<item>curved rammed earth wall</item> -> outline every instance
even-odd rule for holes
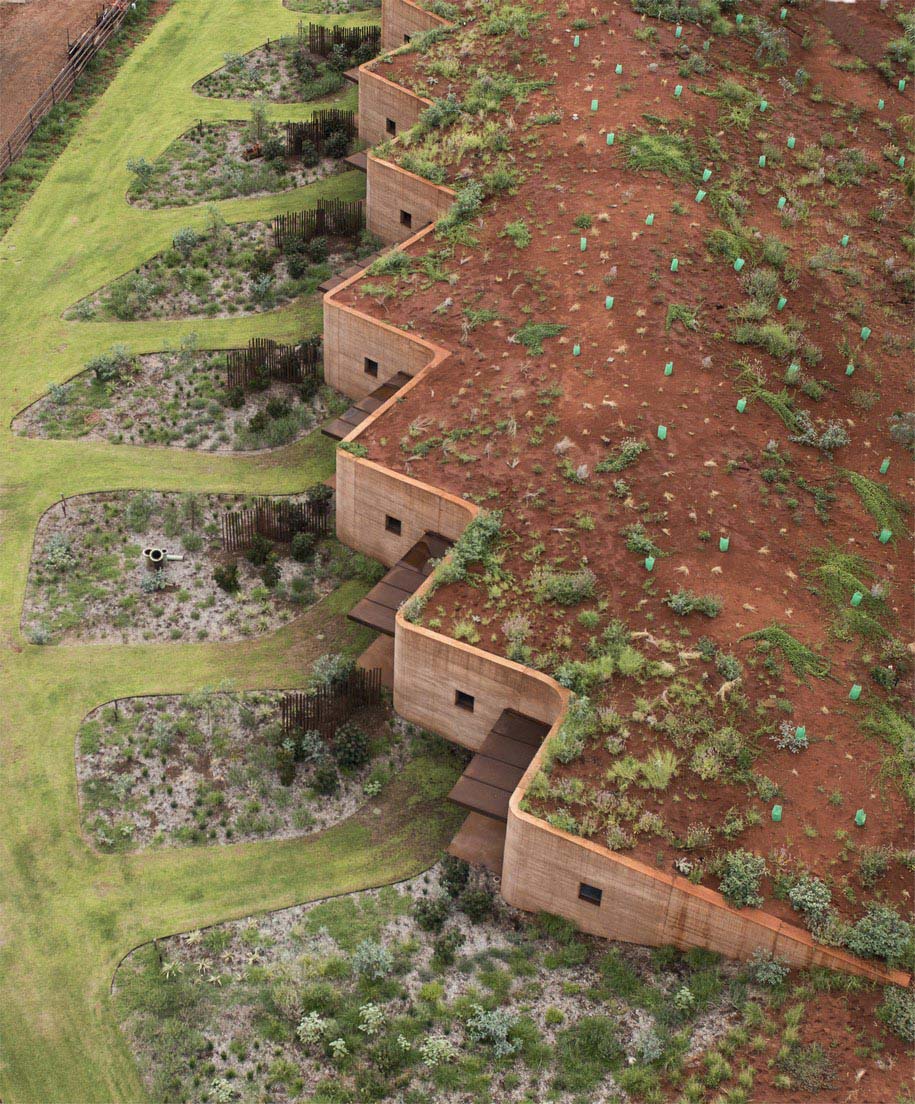
[[[397,49],[414,35],[447,25],[447,21],[408,0],[385,0],[382,6],[381,48],[385,51]]]
[[[815,943],[804,929],[778,920],[757,909],[732,909],[720,893],[658,870],[594,843],[562,832],[521,809],[522,798],[542,759],[542,747],[512,796],[508,815],[501,890],[508,903],[529,911],[544,910],[567,917],[592,934],[635,943],[709,949],[741,960],[762,949],[797,967],[825,966],[882,982],[910,985],[911,976]],[[395,707],[403,717],[470,748],[476,748],[504,708],[512,708],[558,727],[561,723],[569,693],[548,676],[406,620],[400,612],[396,618],[394,692]],[[341,450],[337,454],[337,533],[343,542],[390,565],[428,529],[455,540],[478,508],[442,490]],[[325,371],[345,377],[351,365],[390,339],[390,326],[335,298],[363,277],[358,275],[325,296]],[[411,345],[410,365],[424,361],[407,388],[422,386],[428,375],[450,355],[449,350],[397,330],[397,340]],[[579,900],[578,888],[583,881],[604,891],[599,907]],[[353,441],[399,399],[394,396],[346,439]],[[473,713],[455,705],[456,689],[475,696]],[[385,531],[385,514],[402,519],[402,532],[398,538]],[[432,585],[429,579],[417,593],[421,595]],[[395,164],[385,163],[392,172],[402,172]]]
[[[373,60],[359,67],[359,92],[358,129],[359,137],[370,145],[375,145],[405,132],[415,125],[421,113],[431,102],[400,86],[387,79],[378,69],[385,64],[382,60]],[[392,135],[388,128],[388,119],[396,124],[396,134]]]

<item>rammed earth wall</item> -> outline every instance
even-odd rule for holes
[[[386,0],[382,7],[382,22],[381,45],[383,51],[394,50],[401,46],[414,35],[443,26],[448,26],[447,21],[409,0]]]
[[[735,958],[748,958],[756,949],[772,953],[798,967],[822,965],[886,982],[909,985],[910,976],[814,943],[806,931],[754,909],[732,909],[720,894],[556,829],[521,810],[522,797],[542,758],[541,748],[512,797],[507,826],[501,891],[510,904],[529,910],[546,910],[572,919],[586,932],[641,944],[707,948]],[[395,632],[394,702],[401,716],[470,748],[477,747],[503,709],[512,708],[557,726],[561,724],[568,693],[546,675],[409,622],[399,612]],[[391,565],[428,529],[456,539],[477,508],[442,490],[413,480],[372,461],[339,451],[337,455],[337,534],[343,542]],[[402,332],[355,309],[335,302],[335,296],[360,279],[359,275],[325,296],[325,370],[329,380],[346,379],[356,389],[356,366],[371,348],[385,349],[387,375],[403,368],[416,373],[408,387],[419,387],[449,354],[446,349]],[[394,396],[346,439],[353,442],[398,399]],[[579,898],[582,883],[602,891],[599,905]],[[400,186],[409,189],[411,175],[385,161],[385,174],[404,176]],[[457,690],[474,697],[472,712],[456,703]],[[385,527],[388,515],[402,522],[399,536]]]

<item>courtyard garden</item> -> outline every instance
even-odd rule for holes
[[[39,438],[75,438],[121,444],[155,445],[215,452],[248,451],[283,446],[304,436],[320,423],[340,413],[346,405],[340,395],[322,384],[318,372],[297,382],[271,379],[266,373],[247,388],[230,384],[225,350],[201,350],[195,333],[183,337],[177,350],[133,356],[125,346],[115,346],[91,359],[85,370],[63,384],[52,385],[47,394],[14,418],[14,432]]]
[[[411,759],[418,734],[393,715],[384,703],[358,709],[325,735],[313,729],[287,733],[280,708],[284,691],[235,692],[215,686],[190,695],[166,695],[122,699],[94,709],[79,727],[76,751],[83,828],[94,846],[107,850],[288,838],[321,831],[346,819],[380,794],[384,786]],[[329,653],[317,659],[309,680],[308,691],[315,693],[345,679],[353,660]]]
[[[378,248],[368,234],[360,239],[314,237],[281,251],[275,247],[272,224],[265,222],[227,224],[216,206],[209,206],[204,230],[184,227],[174,233],[170,247],[66,310],[65,318],[78,321],[139,320],[203,316],[211,318],[270,311],[300,298],[314,295],[322,281]]]
[[[323,1104],[368,1100],[424,1104],[428,1101],[586,1101],[603,1104],[618,1100],[712,1102],[807,1098],[826,1101],[855,1083],[842,1061],[857,1046],[856,1017],[878,1007],[893,1020],[893,1001],[868,985],[847,986],[828,973],[798,978],[764,955],[743,970],[708,953],[626,947],[582,935],[557,916],[521,914],[503,905],[492,877],[448,857],[429,872],[405,883],[172,936],[138,948],[121,964],[114,981],[116,1000],[147,1084],[156,1099],[215,1102],[306,1099]],[[900,1042],[882,1025],[867,1048],[879,1066],[860,1088],[874,1101],[907,1061]],[[833,1049],[825,1047],[819,1026],[828,1015]]]
[[[33,643],[237,640],[273,631],[328,595],[345,578],[361,576],[374,580],[380,567],[339,545],[333,537],[302,531],[283,543],[257,534],[241,552],[227,547],[224,525],[255,507],[245,496],[120,491],[85,495],[62,500],[44,513],[38,526],[23,611],[23,627]],[[328,503],[323,483],[304,496],[292,496],[283,503]]]
[[[371,59],[377,51],[371,43],[367,42],[352,49],[340,45],[333,48],[326,58],[309,51],[307,36],[296,35],[268,42],[244,55],[227,53],[222,67],[205,77],[195,85],[195,91],[201,95],[239,100],[261,97],[272,102],[285,103],[327,99],[344,88],[344,71]],[[347,2],[347,11],[366,10],[358,7],[350,8]]]
[[[320,150],[310,142],[292,156],[288,152],[284,125],[268,121],[262,103],[254,104],[250,121],[200,122],[174,142],[154,161],[139,159],[129,164],[133,179],[127,193],[128,202],[141,208],[154,209],[171,206],[185,206],[216,200],[276,193],[310,184],[347,167],[340,162],[351,150],[353,142],[344,131],[329,135]]]

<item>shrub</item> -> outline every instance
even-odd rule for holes
[[[789,968],[780,961],[761,950],[756,950],[753,955],[749,965],[750,975],[755,983],[767,987],[777,987],[783,983],[789,974]]]
[[[867,913],[854,924],[848,934],[846,942],[849,949],[855,954],[865,957],[884,958],[889,964],[897,964],[904,958],[911,945],[912,939],[912,927],[890,906],[872,903],[868,907]]]
[[[340,778],[333,763],[330,759],[322,759],[315,768],[315,772],[312,776],[311,783],[315,791],[323,797],[330,797],[340,789]]]
[[[421,930],[429,932],[440,932],[449,916],[450,912],[450,901],[444,894],[433,897],[421,897],[415,904],[413,910],[413,916],[417,925]]]
[[[394,963],[392,954],[387,948],[375,941],[366,938],[357,946],[353,954],[352,967],[354,973],[373,981],[380,981],[389,975],[393,969]]]
[[[216,565],[213,576],[216,584],[219,588],[228,593],[236,593],[240,588],[240,584],[237,564],[233,562],[225,565]]]
[[[306,532],[298,532],[293,535],[291,543],[291,554],[293,559],[300,563],[306,562],[312,557],[317,540],[314,534]]]
[[[321,504],[328,506],[333,497],[334,493],[333,488],[326,483],[322,482],[313,484],[306,489],[305,498],[308,503],[314,505]]]
[[[303,140],[301,146],[301,151],[299,155],[301,162],[304,167],[314,167],[320,162],[320,155],[316,146],[310,140]]]
[[[86,362],[86,369],[93,372],[98,382],[103,383],[113,382],[121,379],[123,372],[133,363],[128,349],[124,345],[116,344],[109,351],[97,355]]]
[[[435,939],[433,946],[433,962],[439,968],[453,965],[457,952],[466,941],[465,937],[457,928],[450,928]]]
[[[446,854],[442,860],[441,867],[440,884],[449,897],[454,898],[459,896],[467,886],[470,872],[469,864],[463,860]]]
[[[273,549],[272,543],[265,537],[260,534],[255,534],[251,544],[245,554],[246,559],[254,566],[263,566],[268,560],[272,553]]]
[[[893,441],[910,450],[915,452],[915,412],[906,412],[902,413],[894,413],[889,420],[889,435]]]
[[[77,559],[72,550],[70,537],[63,533],[54,533],[49,540],[45,548],[44,565],[47,570],[64,574],[76,565]]]
[[[720,598],[710,595],[699,595],[685,588],[681,588],[676,593],[669,591],[663,601],[672,611],[680,616],[686,616],[693,612],[699,612],[710,618],[716,617],[721,611],[722,603]]]
[[[341,130],[330,134],[324,139],[324,152],[326,156],[335,159],[345,157],[349,151],[350,140],[347,134]]]
[[[190,227],[184,227],[175,233],[172,240],[172,244],[175,250],[186,260],[197,246],[199,239],[195,230]]]
[[[306,730],[300,738],[296,758],[305,763],[319,762],[327,758],[328,753],[326,744],[318,731],[312,730]]]
[[[531,577],[535,596],[538,601],[551,600],[565,606],[572,606],[594,596],[596,580],[593,571],[585,567],[570,571],[560,571],[546,566],[536,570]]]
[[[480,923],[490,918],[492,914],[494,899],[493,894],[488,890],[481,888],[465,889],[458,900],[458,904],[461,910],[473,923]]]
[[[311,1011],[300,1019],[296,1029],[296,1034],[300,1042],[306,1046],[312,1046],[322,1041],[327,1029],[328,1021],[316,1011]]]
[[[278,134],[272,134],[267,137],[263,143],[262,148],[263,157],[267,160],[278,160],[285,157],[286,145],[283,139]]]
[[[370,757],[369,739],[363,729],[353,723],[347,723],[337,728],[334,736],[333,745],[334,756],[339,766],[345,770],[352,770],[357,769],[367,763]]]
[[[167,588],[169,581],[165,571],[160,568],[152,572],[147,572],[143,577],[141,581],[141,591],[145,594],[149,594],[161,591]]]
[[[282,575],[279,564],[275,556],[271,552],[271,555],[263,566],[260,575],[263,584],[269,589],[275,588],[280,582]]]
[[[520,1040],[512,1039],[511,1035],[517,1024],[517,1015],[506,1009],[497,1009],[488,1011],[479,1005],[474,1005],[472,1012],[466,1023],[467,1037],[473,1042],[490,1047],[497,1058],[504,1058],[517,1053],[521,1046]]]
[[[789,889],[788,896],[792,907],[804,913],[811,922],[818,922],[824,920],[828,914],[831,904],[831,890],[819,879],[810,875],[804,875]]]
[[[446,1037],[438,1034],[428,1036],[420,1045],[419,1050],[421,1059],[427,1067],[432,1068],[451,1061],[457,1056],[457,1050],[453,1043]]]
[[[788,721],[784,721],[780,724],[778,733],[771,736],[773,741],[780,750],[787,750],[792,753],[796,754],[808,748],[808,741],[806,733],[801,732],[797,726]]]
[[[314,662],[309,682],[309,690],[316,690],[322,687],[338,687],[345,684],[355,667],[355,660],[351,657],[336,653],[328,653],[321,656]]]
[[[910,1044],[915,1043],[915,990],[887,987],[884,992],[884,1000],[876,1011],[877,1017],[905,1042]]]
[[[737,908],[756,907],[763,903],[763,899],[759,892],[759,883],[766,870],[766,860],[761,856],[739,849],[725,856],[723,863],[723,872],[720,889],[726,900]]]
[[[516,248],[521,249],[526,247],[532,242],[532,236],[527,224],[522,218],[509,223],[505,227],[500,236],[505,237],[512,241]]]

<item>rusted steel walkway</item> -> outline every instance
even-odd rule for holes
[[[451,546],[451,542],[438,534],[426,533],[386,574],[382,580],[349,612],[349,619],[390,636],[394,636],[396,612],[405,601],[410,598],[433,570],[433,561],[442,557]]]
[[[510,797],[549,730],[549,725],[512,710],[504,710],[461,776],[449,794],[451,800],[467,809],[506,822]]]
[[[336,440],[341,440],[359,425],[409,381],[412,377],[402,372],[398,372],[385,383],[355,403],[342,415],[322,428],[322,433]]]

